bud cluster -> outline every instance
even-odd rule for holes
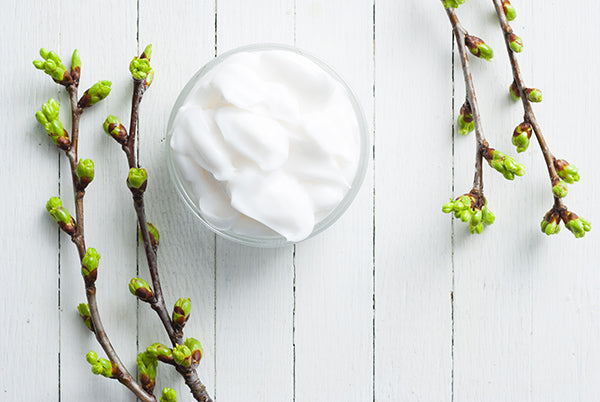
[[[51,197],[46,204],[46,208],[48,212],[52,218],[60,227],[64,231],[71,236],[75,233],[76,229],[76,225],[74,220],[66,209],[62,205],[62,201],[57,197]]]
[[[511,157],[503,153],[492,148],[487,147],[482,150],[483,156],[488,162],[490,166],[499,172],[508,180],[514,180],[515,176],[523,176],[525,172],[525,169],[523,165],[518,163]]]
[[[474,119],[470,105],[467,99],[460,110],[460,113],[458,119],[458,130],[460,135],[466,135],[475,130]]]
[[[92,373],[96,375],[101,375],[107,378],[116,378],[120,375],[120,371],[115,363],[103,358],[98,358],[97,354],[93,351],[91,351],[86,355],[86,359],[89,364],[92,365]]]
[[[152,49],[152,45],[148,45],[143,52],[140,57],[134,57],[130,64],[130,71],[134,80],[139,81],[143,81],[146,86],[150,86],[153,80],[154,72],[150,65],[150,60]]]
[[[70,142],[68,134],[59,119],[59,112],[60,104],[54,99],[49,99],[46,104],[43,105],[41,111],[37,111],[35,115],[36,119],[44,128],[52,142],[64,150],[68,150],[70,146]]]
[[[173,349],[173,357],[176,364],[185,368],[194,367],[199,363],[202,357],[202,347],[200,343],[197,339],[193,338],[187,338],[183,345],[176,345]]]
[[[43,48],[41,48],[39,52],[40,56],[45,60],[34,60],[33,63],[36,68],[42,70],[52,78],[55,82],[65,86],[72,84],[73,80],[70,74],[67,70],[59,56],[53,51],[49,51]]]
[[[451,199],[448,203],[444,204],[442,210],[445,213],[454,213],[455,218],[460,219],[464,222],[469,222],[469,229],[472,234],[478,234],[482,233],[484,226],[493,224],[495,220],[495,216],[487,207],[487,202],[484,196],[472,192],[463,195],[454,200]]]
[[[566,183],[572,184],[580,180],[580,176],[576,167],[565,160],[561,159],[554,159],[554,166],[560,178],[562,178]]]
[[[493,50],[481,39],[477,37],[470,35],[465,35],[465,44],[471,53],[475,56],[483,59],[489,61],[493,58],[494,54]]]
[[[547,235],[559,234],[560,228],[559,224],[561,220],[565,223],[565,227],[574,234],[577,239],[585,236],[585,233],[591,231],[591,223],[585,219],[581,218],[576,214],[565,209],[560,209],[552,208],[544,217],[541,223],[541,231]]]

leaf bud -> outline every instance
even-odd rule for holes
[[[470,35],[465,35],[465,44],[471,53],[475,56],[489,61],[493,58],[494,54],[492,49],[481,39],[477,37]]]
[[[71,60],[71,69],[70,73],[75,85],[78,85],[81,71],[81,62],[78,50],[74,49]]]
[[[471,132],[475,130],[474,120],[472,112],[471,107],[468,101],[466,101],[461,108],[458,120],[458,127],[460,135],[466,135]]]
[[[515,128],[512,138],[512,144],[516,146],[519,153],[524,152],[528,148],[532,134],[532,128],[531,124],[527,122],[523,122]]]
[[[189,318],[191,310],[191,302],[190,298],[179,298],[176,302],[173,309],[172,318],[174,325],[178,329],[182,329],[185,325]]]
[[[155,356],[147,352],[143,352],[138,354],[136,361],[139,371],[139,377],[141,386],[151,395],[154,389],[157,371],[158,362]]]
[[[154,72],[150,65],[150,58],[152,51],[152,45],[148,45],[139,57],[135,57],[130,63],[130,71],[134,80],[138,81],[142,81],[146,87],[150,86],[153,80]]]
[[[57,197],[51,197],[46,204],[46,208],[49,214],[52,218],[60,227],[64,231],[71,236],[75,233],[76,229],[75,221],[74,220],[66,209],[62,205],[62,201]]]
[[[82,109],[92,106],[108,96],[111,90],[112,81],[102,80],[94,84],[93,86],[86,90],[78,102],[78,107]]]
[[[192,363],[192,364],[197,365],[200,361],[202,359],[203,353],[203,349],[201,344],[200,341],[194,338],[187,338],[184,343],[189,349],[191,351]]]
[[[523,42],[521,38],[515,34],[513,33],[509,33],[507,37],[508,38],[509,46],[512,51],[516,53],[520,53],[523,49]]]
[[[554,196],[558,198],[563,198],[567,196],[568,190],[567,186],[565,182],[561,180],[558,180],[554,185],[552,189]]]
[[[47,103],[43,105],[41,111],[37,111],[35,115],[36,119],[44,128],[53,143],[60,147],[61,149],[68,150],[70,146],[70,141],[68,135],[61,122],[58,118],[60,105],[55,99],[49,99]]]
[[[109,115],[106,119],[103,124],[103,128],[105,132],[118,142],[122,144],[126,143],[128,138],[127,131],[126,129],[115,116]]]
[[[80,184],[84,189],[94,178],[94,162],[90,159],[80,159],[76,168],[76,174],[79,179]]]
[[[515,101],[521,100],[520,91],[515,81],[514,80],[509,89],[509,90],[511,98]]]
[[[91,247],[87,249],[85,254],[81,261],[82,265],[81,272],[87,287],[93,285],[97,278],[97,270],[99,263],[100,255],[95,249]]]
[[[569,211],[564,211],[561,215],[567,229],[573,233],[576,238],[581,238],[585,236],[585,233],[591,231],[591,223],[585,219],[581,218],[576,214]]]
[[[142,168],[131,168],[128,173],[127,184],[130,189],[134,192],[144,192],[147,186],[148,175],[146,170]]]
[[[78,312],[80,316],[87,328],[93,331],[93,327],[91,319],[91,315],[88,304],[84,303],[80,303],[77,307]]]
[[[192,365],[192,353],[190,349],[185,345],[176,345],[173,349],[173,356],[176,363],[180,366],[188,368]]]
[[[138,278],[132,278],[129,284],[129,289],[132,294],[136,296],[141,300],[147,302],[152,302],[154,299],[154,294],[148,283],[144,279]]]
[[[166,363],[172,364],[174,363],[172,351],[171,349],[164,345],[159,343],[155,343],[147,347],[146,352],[150,354],[159,360]]]
[[[156,252],[159,245],[159,242],[160,238],[158,230],[153,224],[148,222],[147,224],[147,228],[150,239],[151,245],[154,251]],[[138,230],[138,232],[139,240],[143,242],[142,230]]]
[[[542,94],[541,90],[533,88],[528,88],[524,91],[529,101],[535,103],[540,103],[542,100]]]
[[[515,9],[512,5],[509,0],[502,0],[502,7],[508,21],[512,21],[516,19],[517,14]]]

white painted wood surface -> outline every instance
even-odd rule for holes
[[[32,116],[50,96],[66,102],[65,94],[30,64],[40,46],[56,49],[67,61],[74,46],[79,48],[83,61],[82,88],[102,78],[114,81],[110,98],[83,115],[80,154],[94,159],[98,173],[86,196],[87,242],[102,254],[98,287],[102,317],[116,349],[133,372],[136,352],[155,340],[167,341],[154,313],[134,300],[126,288],[130,276],[149,277],[143,253],[138,253],[134,213],[124,181],[126,166],[121,150],[102,132],[101,123],[109,112],[127,121],[131,86],[127,68],[130,58],[148,43],[154,44],[155,81],[142,102],[139,153],[142,165],[149,169],[148,218],[162,230],[159,262],[168,305],[181,296],[193,297],[193,313],[185,332],[202,340],[205,351],[199,374],[218,401],[597,401],[600,394],[600,246],[595,230],[579,241],[566,232],[550,239],[539,233],[539,221],[551,204],[544,165],[536,143],[517,159],[527,166],[527,175],[509,183],[485,166],[486,197],[498,220],[480,236],[470,236],[464,225],[439,212],[442,203],[469,190],[472,178],[474,138],[454,136],[452,121],[465,96],[447,17],[438,1],[342,0],[212,0],[165,2],[157,0],[100,2],[5,0],[1,14],[0,119],[5,128],[0,140],[4,155],[0,180],[3,198],[0,260],[3,272],[0,338],[0,401],[134,401],[123,386],[92,375],[83,355],[97,346],[74,310],[85,297],[73,246],[47,217],[43,206],[49,197],[60,193],[70,206],[71,185],[66,166]],[[189,76],[217,54],[254,41],[293,44],[312,53],[333,67],[353,88],[373,129],[373,156],[362,189],[350,209],[333,227],[315,238],[292,247],[269,250],[252,249],[220,239],[199,224],[177,196],[166,171],[164,135],[171,106]],[[512,25],[527,45],[519,59],[528,84],[543,89],[545,98],[535,109],[552,151],[580,167],[582,182],[570,187],[567,205],[595,223],[600,180],[595,163],[600,144],[597,133],[600,51],[597,1],[583,0],[569,6],[557,1],[513,0],[520,16]],[[483,38],[496,50],[493,63],[472,62],[487,138],[496,147],[515,156],[510,136],[523,111],[506,96],[511,73],[491,1],[467,1],[458,14],[469,31]],[[157,385],[177,388],[181,400],[191,400],[177,373],[161,366]],[[66,106],[60,115],[69,122]]]

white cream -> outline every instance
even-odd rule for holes
[[[343,85],[310,59],[290,50],[255,50],[236,53],[225,58],[199,79],[182,104],[173,121],[171,145],[177,167],[189,192],[195,199],[204,218],[217,229],[242,235],[272,237],[283,236],[290,241],[299,241],[309,236],[317,224],[332,212],[348,192],[356,174],[360,151],[359,124],[349,95]]]

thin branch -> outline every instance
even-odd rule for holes
[[[456,14],[453,9],[448,7],[446,12],[452,26],[460,57],[465,84],[467,101],[469,102],[474,120],[476,140],[477,144],[476,155],[475,173],[473,184],[473,190],[481,196],[483,189],[483,171],[482,166],[483,154],[483,150],[489,146],[484,136],[480,113],[472,77],[464,39],[467,34],[467,32],[460,22]]]
[[[512,29],[503,10],[501,0],[492,0],[495,7],[497,16],[504,35],[505,42],[512,69],[514,81],[518,89],[523,106],[524,112],[524,120],[529,123],[532,127],[546,164],[552,186],[561,181],[555,169],[554,162],[555,158],[551,152],[542,133],[542,131],[534,113],[531,103],[526,93],[527,88],[525,85],[515,52],[510,47],[509,35],[513,33]],[[554,196],[554,204],[556,209],[566,209],[560,198]]]
[[[134,205],[143,242],[147,261],[153,285],[154,299],[150,302],[152,309],[156,311],[170,339],[173,346],[183,344],[183,331],[174,327],[164,300],[158,269],[156,252],[152,244],[150,234],[148,230],[144,204],[144,192],[136,192],[133,196]],[[137,168],[137,162],[134,150],[134,146],[137,136],[137,124],[139,108],[142,98],[147,86],[145,80],[134,80],[131,115],[128,140],[122,147],[127,157],[129,168]],[[213,402],[206,389],[199,378],[195,368],[176,365],[176,369],[183,377],[195,399],[202,402]]]
[[[70,96],[72,116],[72,126],[71,145],[66,154],[69,159],[73,185],[75,201],[76,217],[76,229],[71,238],[77,248],[80,260],[84,258],[86,251],[84,232],[84,215],[83,200],[85,191],[76,174],[78,151],[78,143],[79,125],[80,117],[83,111],[77,104],[77,85],[70,85],[65,88]],[[89,308],[93,331],[98,342],[105,352],[110,361],[114,363],[117,367],[119,372],[116,379],[130,390],[141,400],[145,402],[156,402],[156,398],[145,391],[129,372],[118,356],[108,337],[104,328],[99,314],[96,297],[96,289],[93,283],[86,286],[86,296]]]

